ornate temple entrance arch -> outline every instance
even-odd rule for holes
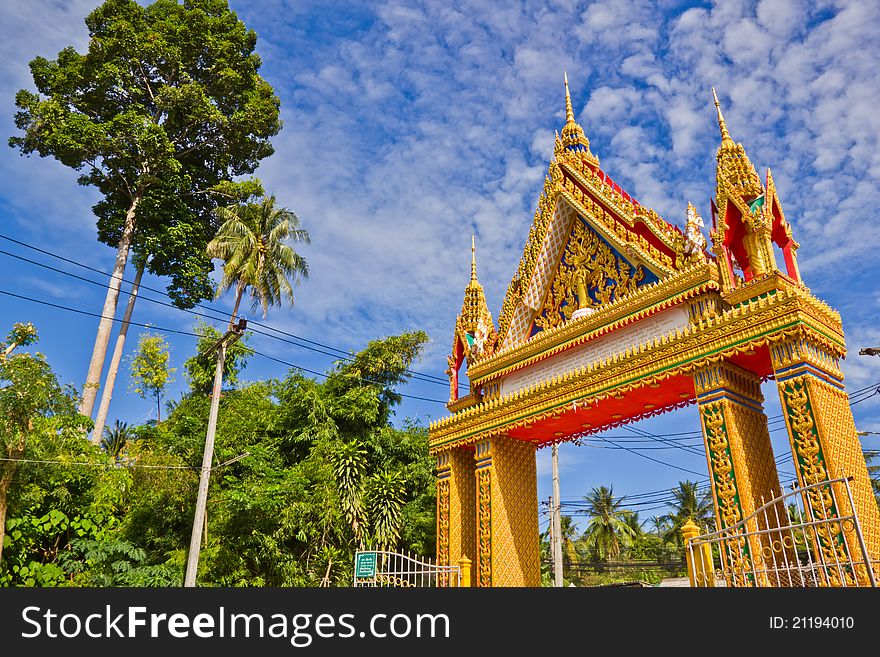
[[[556,138],[553,156],[519,267],[508,287],[496,328],[477,277],[475,256],[461,312],[457,319],[449,366],[451,415],[430,425],[430,444],[437,463],[437,563],[454,565],[462,555],[474,560],[476,586],[538,586],[540,581],[535,449],[692,404],[699,406],[718,528],[732,527],[781,492],[760,391],[761,380],[774,379],[781,399],[798,479],[802,486],[849,476],[853,495],[810,496],[808,508],[816,518],[857,514],[873,561],[880,560],[880,520],[838,362],[846,354],[840,315],[810,293],[799,277],[795,243],[769,171],[763,183],[741,145],[732,141],[716,97],[715,101],[722,140],[717,155],[715,198],[711,201],[711,254],[700,231],[702,220],[689,203],[684,232],[637,202],[602,171],[581,126],[575,121],[566,78],[566,125]],[[828,531],[814,547],[823,554],[844,556],[857,548],[850,537]],[[768,549],[760,536],[743,541],[741,555],[756,561]],[[470,393],[458,396],[458,371],[466,363]],[[777,262],[773,244],[782,251],[784,263]]]

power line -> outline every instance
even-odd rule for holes
[[[295,346],[333,357],[350,361],[354,360],[349,352],[285,331],[257,321],[249,320],[249,327],[253,332],[272,338],[281,340]],[[107,276],[106,272],[69,258],[63,257],[19,240],[0,234],[1,238],[37,252],[102,275]],[[4,250],[0,250],[2,254],[97,286],[106,287],[104,283],[98,282]],[[217,321],[225,321],[229,318],[215,316],[223,312],[200,304],[194,306],[216,315],[207,315],[142,295],[145,300],[183,312]],[[440,385],[449,386],[448,380],[437,376],[409,369],[405,371],[415,379]],[[300,342],[293,342],[268,333],[250,328],[255,326],[295,339]],[[141,284],[140,288],[168,297],[166,292]],[[133,285],[132,281],[120,277],[121,282]]]
[[[93,317],[108,319],[115,322],[123,322],[119,319],[105,316],[101,314],[74,308],[41,300],[0,289],[1,294],[66,311]],[[149,329],[158,332],[173,333],[195,337],[202,337],[193,332],[151,325],[130,321],[129,324]],[[252,354],[281,363],[299,370],[327,378],[329,375],[304,368],[292,363],[263,354],[252,349]],[[421,397],[398,392],[394,393],[402,397],[446,405],[445,401]],[[387,387],[382,383],[361,377],[358,377],[361,382]]]
[[[110,464],[104,463],[82,462],[55,460],[32,459],[18,458],[0,458],[0,461],[9,462],[15,462],[37,464],[51,464],[69,466],[78,466],[99,467],[107,469],[124,468],[158,469],[167,470],[199,470],[200,468],[192,466],[152,465],[146,464],[124,463]]]

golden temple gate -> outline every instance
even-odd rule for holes
[[[846,353],[840,315],[812,294],[800,279],[795,243],[769,170],[763,182],[740,144],[733,142],[715,97],[721,142],[717,155],[715,198],[711,200],[711,249],[700,229],[704,222],[689,202],[683,231],[633,199],[601,169],[581,126],[575,121],[566,78],[566,124],[556,137],[554,153],[520,264],[508,288],[496,327],[477,277],[475,255],[448,362],[451,415],[430,425],[430,446],[437,460],[437,564],[454,565],[462,556],[473,559],[476,586],[539,586],[540,581],[535,449],[577,438],[694,403],[699,407],[718,529],[734,531],[767,500],[782,496],[759,386],[764,379],[776,380],[800,485],[818,492],[821,483],[847,478],[852,494],[809,494],[807,512],[818,518],[858,516],[872,563],[880,562],[880,519],[838,362]],[[844,557],[860,549],[848,535],[828,533],[813,544],[813,550]],[[755,563],[766,551],[766,534],[740,541],[740,557]],[[458,376],[463,363],[471,386],[468,395],[458,396]]]

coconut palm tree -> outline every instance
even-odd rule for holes
[[[130,441],[134,439],[134,435],[128,424],[117,419],[112,427],[104,427],[103,432],[103,436],[100,444],[106,453],[118,460],[123,451]]]
[[[295,213],[288,209],[277,206],[274,195],[257,202],[217,208],[216,214],[222,223],[216,235],[207,246],[208,256],[224,260],[223,275],[217,290],[217,298],[231,287],[235,287],[235,299],[229,328],[234,324],[244,292],[250,291],[254,313],[260,307],[264,318],[270,306],[279,305],[285,297],[293,305],[293,287],[302,278],[308,278],[308,263],[286,242],[309,243],[309,236]]]
[[[613,494],[613,487],[600,486],[593,489],[590,494],[584,497],[588,504],[586,511],[590,518],[584,537],[585,544],[596,554],[598,559],[602,561],[615,558],[620,555],[621,547],[630,545],[635,532],[628,522],[628,512],[621,508],[624,498],[615,498]]]
[[[677,488],[671,490],[673,498],[672,506],[674,510],[664,517],[670,525],[663,536],[665,541],[679,545],[683,543],[681,528],[688,520],[692,520],[703,530],[708,530],[714,526],[714,508],[711,495],[708,491],[702,494],[698,493],[698,482],[685,481],[679,483]]]

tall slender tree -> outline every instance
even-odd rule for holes
[[[268,140],[280,130],[279,102],[271,86],[259,76],[260,58],[255,54],[256,34],[247,28],[228,7],[227,0],[158,0],[144,7],[134,0],[107,0],[85,18],[91,41],[84,55],[67,46],[53,61],[38,56],[29,65],[38,94],[23,89],[16,94],[16,127],[22,132],[8,141],[24,155],[50,156],[81,172],[79,184],[96,186],[104,198],[94,206],[100,241],[116,247],[116,257],[98,327],[79,412],[92,415],[129,252],[134,245],[151,257],[149,269],[153,274],[170,275],[169,294],[177,305],[187,308],[210,295],[210,262],[203,249],[217,228],[212,211],[218,204],[246,198],[260,189],[256,181],[231,182],[254,171],[260,160],[274,152]]]
[[[218,297],[231,287],[235,287],[235,299],[229,325],[233,326],[245,290],[250,292],[254,313],[259,308],[265,318],[270,306],[279,305],[283,298],[294,304],[293,287],[302,278],[308,278],[308,263],[286,242],[309,243],[309,236],[295,213],[277,205],[274,195],[255,202],[217,208],[217,215],[223,223],[207,247],[208,256],[224,260],[223,275],[216,293]]]
[[[131,361],[131,373],[132,389],[143,398],[150,396],[155,398],[157,406],[157,422],[161,422],[161,395],[167,386],[173,382],[172,374],[176,369],[169,366],[170,357],[168,344],[161,335],[152,335],[148,333],[142,333],[139,339],[138,348]]]
[[[588,504],[586,512],[590,517],[584,536],[585,544],[595,553],[599,560],[613,559],[619,556],[622,546],[631,544],[634,531],[628,522],[628,512],[622,508],[623,498],[615,498],[613,494],[613,487],[607,487],[603,485],[593,489],[591,493],[584,498]]]
[[[710,528],[714,522],[714,509],[710,493],[698,493],[698,482],[684,481],[671,491],[673,498],[673,511],[665,516],[668,523],[668,527],[663,537],[667,541],[680,546],[683,542],[680,529],[688,520],[692,520],[703,530]]]

